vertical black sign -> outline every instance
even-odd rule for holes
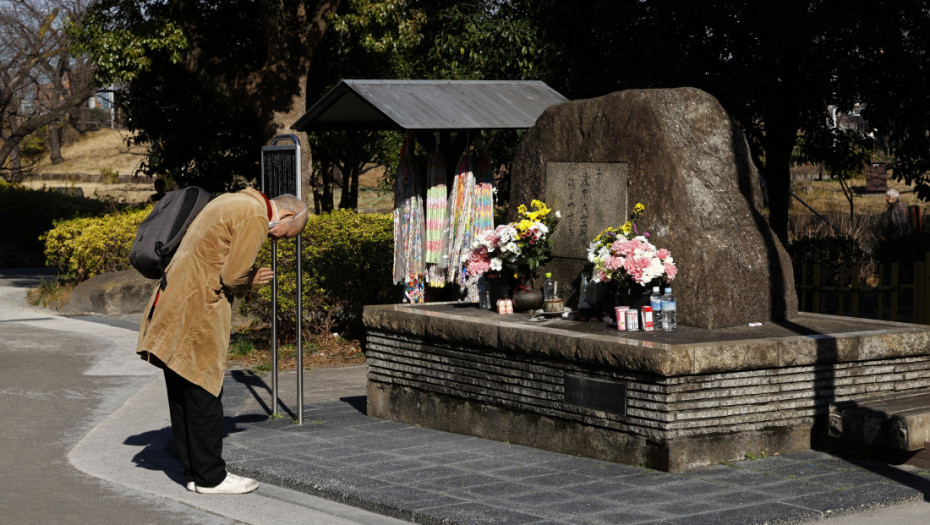
[[[291,194],[300,197],[299,186],[298,158],[299,148],[295,145],[284,145],[280,146],[267,146],[262,148],[262,190],[270,199],[283,194]]]

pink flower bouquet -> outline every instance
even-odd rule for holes
[[[677,274],[677,267],[671,254],[668,249],[659,249],[648,241],[649,233],[640,235],[634,221],[644,210],[643,204],[637,204],[629,221],[618,228],[609,228],[600,233],[588,247],[588,261],[594,264],[593,280],[599,282],[615,282],[623,287],[635,284],[644,286],[673,281]]]

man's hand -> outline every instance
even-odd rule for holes
[[[274,272],[269,268],[265,267],[262,267],[257,269],[253,277],[251,285],[254,286],[260,286],[268,284],[274,276]]]

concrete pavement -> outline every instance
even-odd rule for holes
[[[160,371],[136,358],[133,353],[137,332],[117,325],[138,326],[138,320],[64,317],[25,304],[23,287],[35,284],[35,273],[0,271],[0,422],[0,512],[2,523],[94,523],[135,524],[194,523],[201,524],[262,523],[393,524],[399,521],[318,497],[269,485],[248,496],[208,496],[189,492],[180,484],[180,464],[168,453],[170,436],[165,393]]]
[[[307,401],[304,426],[296,426],[290,418],[263,419],[269,399],[264,379],[237,372],[229,377],[224,390],[233,424],[227,440],[227,457],[233,470],[269,482],[357,505],[373,511],[423,523],[615,524],[619,523],[680,524],[805,523],[907,502],[921,505],[891,507],[869,518],[891,519],[894,523],[930,523],[930,506],[923,502],[930,489],[930,473],[811,451],[699,468],[676,475],[556,453],[365,417],[363,392],[324,402]],[[293,374],[281,374],[281,402],[293,401]],[[330,370],[327,374],[347,376],[361,372]]]
[[[270,399],[268,380],[240,370],[229,374],[223,391],[229,431],[225,450],[230,469],[265,481],[257,492],[246,496],[206,496],[189,493],[180,485],[179,465],[168,452],[170,439],[164,389],[158,371],[134,358],[134,319],[68,318],[26,306],[21,298],[26,279],[12,279],[0,271],[0,401],[4,427],[0,432],[0,466],[19,475],[0,480],[0,507],[11,522],[153,523],[158,522],[223,523],[393,523],[393,517],[424,523],[689,523],[824,523],[844,525],[871,523],[930,523],[930,473],[811,451],[701,468],[675,475],[576,457],[374,419],[364,415],[365,366],[309,371],[305,377],[305,425],[294,425],[295,373],[281,373],[281,418],[268,419]]]

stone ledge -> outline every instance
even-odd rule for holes
[[[470,401],[508,406],[536,413],[579,421],[590,418],[589,424],[635,433],[651,438],[670,438],[742,430],[751,430],[768,425],[799,424],[801,419],[828,414],[830,403],[883,393],[930,388],[930,358],[900,358],[829,365],[809,365],[761,370],[661,378],[619,371],[616,367],[587,366],[567,361],[546,360],[484,348],[460,346],[374,331],[369,334],[368,360],[369,380],[400,385],[424,391],[453,395]],[[625,384],[627,391],[627,414],[618,416],[573,406],[565,401],[564,378],[568,373]]]
[[[587,364],[614,367],[627,371],[667,377],[758,370],[780,367],[851,362],[913,356],[930,355],[930,327],[910,324],[804,313],[789,321],[767,323],[759,328],[735,327],[712,330],[684,327],[672,332],[631,332],[622,334],[602,324],[555,320],[539,323],[526,321],[522,314],[501,315],[462,303],[436,303],[419,305],[377,305],[364,307],[364,324],[371,330],[412,335],[431,340],[452,342],[537,357],[558,359]]]
[[[770,423],[754,430],[737,433],[722,432],[684,437],[671,440],[643,439],[638,436],[601,427],[575,423],[561,418],[504,407],[472,402],[463,402],[458,397],[392,384],[368,381],[367,411],[369,416],[442,430],[581,456],[623,463],[641,465],[668,472],[677,472],[709,463],[742,459],[747,450],[788,452],[808,449],[811,438],[809,425],[797,425]]]

